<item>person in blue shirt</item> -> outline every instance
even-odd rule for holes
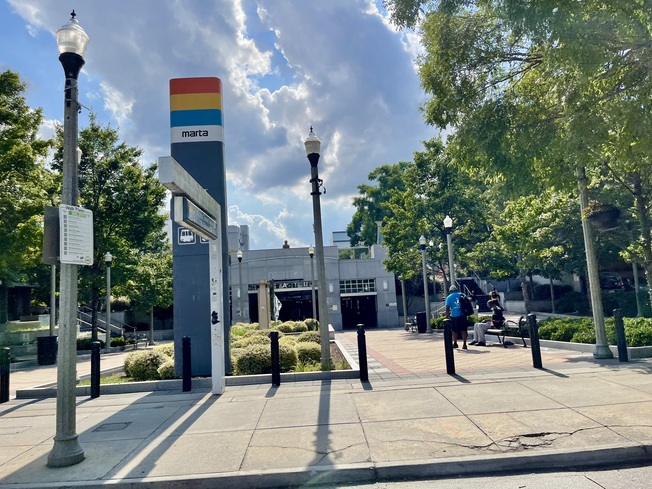
[[[468,335],[467,328],[467,318],[463,315],[460,304],[460,298],[462,295],[457,289],[456,285],[451,285],[448,292],[450,292],[445,301],[446,313],[446,317],[452,320],[452,328],[453,348],[458,348],[457,340],[459,336],[463,341],[462,349],[467,349],[467,339]]]

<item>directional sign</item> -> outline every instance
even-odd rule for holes
[[[93,262],[93,224],[92,211],[80,207],[68,205],[61,205],[59,208],[60,230],[60,262],[63,263],[79,265],[91,265]]]
[[[216,220],[212,218],[186,197],[182,196],[174,196],[174,218],[177,223],[188,228],[198,235],[208,240],[212,240],[216,239],[219,233],[219,229]]]

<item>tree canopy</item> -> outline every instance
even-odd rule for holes
[[[28,106],[24,97],[26,85],[20,81],[19,75],[10,71],[0,72],[0,282],[5,283],[14,281],[33,282],[36,278],[36,272],[41,256],[42,226],[44,205],[48,204],[51,178],[44,164],[51,143],[38,137],[38,130],[43,118],[40,110],[33,110]]]

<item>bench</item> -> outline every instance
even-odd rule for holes
[[[525,317],[521,316],[518,322],[511,320],[505,320],[501,328],[490,328],[486,330],[485,335],[489,334],[497,336],[498,340],[503,346],[505,349],[508,345],[505,341],[505,336],[509,334],[510,336],[518,334],[523,342],[523,346],[527,347],[524,334],[526,323]]]
[[[134,344],[134,349],[138,349],[139,343],[143,343],[145,347],[149,345],[149,338],[147,334],[135,334],[125,335],[125,338],[129,344]]]

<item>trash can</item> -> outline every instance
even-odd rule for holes
[[[39,365],[52,365],[56,363],[58,347],[57,338],[56,336],[37,337],[37,359]]]
[[[416,315],[418,333],[426,333],[427,331],[427,319],[426,312],[417,312]]]

